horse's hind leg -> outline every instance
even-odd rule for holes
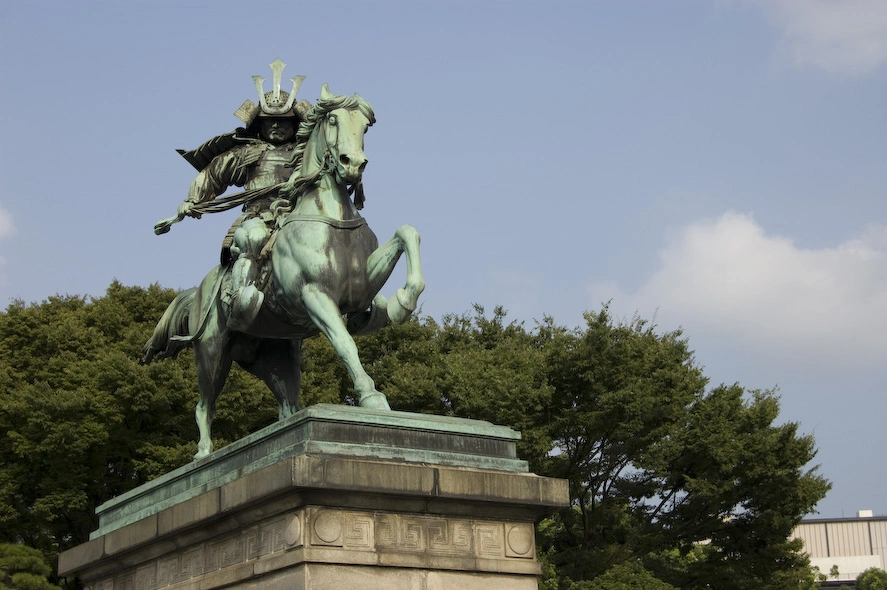
[[[347,329],[339,308],[329,294],[316,284],[307,284],[302,291],[302,299],[310,318],[329,340],[339,357],[343,360],[354,384],[355,393],[358,397],[360,406],[375,409],[391,409],[383,393],[376,391],[374,382],[362,367],[354,341]]]
[[[195,460],[209,455],[213,449],[211,434],[211,425],[214,417],[217,397],[223,387],[231,366],[230,354],[225,350],[225,343],[226,339],[224,334],[219,334],[213,338],[203,339],[194,343],[195,356],[199,394],[199,400],[195,412],[195,416],[199,432],[198,449]]]
[[[279,420],[285,419],[300,410],[298,399],[301,382],[301,340],[263,340],[257,350],[255,360],[250,362],[240,362],[241,366],[250,373],[263,380],[275,396],[279,405]]]

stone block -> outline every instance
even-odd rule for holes
[[[220,511],[231,511],[241,507],[250,505],[260,500],[285,491],[291,488],[293,481],[293,467],[291,462],[285,460],[234,480],[222,486],[220,492]]]
[[[105,554],[110,556],[125,550],[130,550],[155,539],[157,535],[157,515],[152,515],[113,531],[103,537]]]
[[[536,562],[533,520],[568,503],[566,482],[542,478],[522,471],[519,461],[509,456],[518,435],[511,430],[466,420],[322,407],[270,428],[263,436],[251,436],[107,504],[92,540],[59,556],[60,574],[78,575],[89,590],[209,590],[214,588],[316,590],[358,586],[362,590],[389,588],[427,590],[449,588],[494,590],[535,588],[540,565]],[[428,464],[430,456],[442,461]]]
[[[262,576],[280,571],[287,570],[301,566],[309,561],[306,557],[305,550],[297,549],[276,554],[257,560],[253,567],[256,576]]]
[[[458,572],[441,572],[435,571],[428,573],[426,586],[422,590],[537,590],[538,586],[535,578],[504,575],[489,575],[469,574]]]
[[[521,435],[512,429],[480,421],[409,413],[376,411],[353,407],[321,404],[313,406],[235,442],[207,457],[169,473],[98,507],[99,529],[92,534],[93,539],[155,513],[230,483],[289,458],[302,458],[311,466],[313,456],[373,460],[422,465],[429,464],[451,467],[526,473],[527,463],[516,458],[516,442]],[[293,484],[309,487],[315,482],[317,473],[297,466]]]
[[[245,582],[255,577],[254,567],[254,563],[246,563],[230,567],[215,571],[206,573],[197,580],[199,587],[205,589],[226,587]]]
[[[308,590],[312,587],[307,583],[307,569],[304,565],[294,568],[281,571],[268,575],[250,579],[229,587],[238,590]],[[211,586],[203,586],[200,590],[211,590]]]
[[[435,471],[424,466],[376,461],[359,461],[334,458],[329,458],[324,463],[323,470],[325,487],[337,489],[394,494],[427,495],[433,492],[435,480]]]
[[[67,572],[79,570],[84,567],[100,560],[104,555],[104,539],[94,539],[75,547],[70,550],[64,552],[59,555],[58,568],[59,572],[63,574]]]
[[[220,512],[220,489],[215,489],[184,501],[158,513],[157,518],[157,534],[165,535],[214,519]]]
[[[537,477],[540,492],[539,501],[542,505],[566,507],[570,504],[569,488],[567,480],[554,478],[542,477]]]
[[[345,588],[364,590],[426,590],[426,573],[419,570],[355,566],[345,567],[323,564],[309,564],[308,569],[307,581],[309,590],[341,590]]]

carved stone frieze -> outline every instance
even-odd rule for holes
[[[523,560],[535,558],[533,524],[525,522],[507,522],[442,516],[438,515],[346,510],[316,507],[304,508],[179,550],[175,553],[151,560],[116,576],[99,580],[87,586],[87,590],[157,590],[201,576],[299,548],[305,551],[306,561],[329,558],[311,557],[311,548],[337,550],[338,559],[347,564],[349,552],[376,553],[377,559],[386,554],[388,561],[399,554],[410,555],[411,559],[464,558],[471,560]],[[367,562],[365,556],[358,561]]]
[[[100,580],[87,586],[87,590],[156,590],[224,568],[248,562],[301,544],[301,514],[291,514],[272,519],[259,525],[243,529],[235,533],[194,545],[176,553],[151,560],[135,569],[113,577]]]

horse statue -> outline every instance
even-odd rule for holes
[[[425,286],[421,268],[418,231],[406,224],[397,229],[392,239],[381,245],[358,211],[363,202],[362,175],[367,163],[363,148],[363,136],[376,119],[370,105],[360,96],[333,95],[325,83],[319,100],[298,131],[293,174],[280,188],[281,198],[271,206],[278,217],[278,226],[264,250],[270,250],[271,270],[267,275],[262,307],[252,324],[242,332],[230,330],[226,325],[229,307],[222,299],[223,284],[230,279],[230,265],[215,267],[198,286],[180,293],[164,313],[144,349],[143,362],[175,356],[182,349],[191,345],[196,358],[199,398],[195,413],[199,431],[197,460],[212,453],[211,429],[216,401],[234,361],[265,382],[278,401],[281,421],[299,410],[301,342],[306,338],[323,332],[348,369],[360,407],[389,411],[387,399],[363,368],[352,336],[372,332],[392,322],[404,323],[412,313]],[[407,259],[406,283],[389,300],[379,293],[403,253]]]

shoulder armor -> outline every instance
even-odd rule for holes
[[[215,157],[252,140],[242,136],[244,128],[239,128],[232,132],[217,136],[205,142],[195,149],[187,151],[182,149],[175,150],[198,171],[202,171]]]

